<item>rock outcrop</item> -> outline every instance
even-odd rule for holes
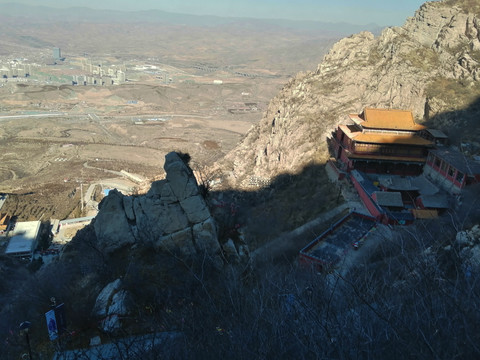
[[[458,247],[458,251],[460,258],[464,261],[464,265],[468,270],[470,272],[474,271],[477,272],[480,270],[480,226],[477,224],[469,230],[461,231],[457,233],[456,238],[456,244]]]
[[[122,288],[122,283],[120,279],[117,279],[104,287],[104,288],[97,297],[92,313],[95,318],[99,319],[99,324],[101,329],[106,332],[111,333],[121,329],[122,325],[122,318],[123,318],[131,314],[131,310],[133,306],[133,302],[130,293]]]
[[[199,189],[192,171],[177,153],[173,152],[166,155],[164,168],[166,172],[166,179],[152,183],[150,190],[144,195],[138,196],[126,196],[115,190],[111,191],[107,197],[100,203],[99,212],[94,223],[94,227],[100,248],[108,254],[120,248],[134,244],[143,245],[148,244],[157,249],[167,251],[185,258],[189,258],[198,254],[208,254],[219,267],[222,263],[221,248],[218,240],[216,224]]]
[[[348,113],[360,113],[364,107],[395,108],[412,110],[417,122],[429,121],[429,126],[438,128],[459,139],[473,141],[479,134],[479,127],[466,129],[468,123],[476,124],[479,106],[472,106],[480,94],[480,15],[468,11],[472,8],[467,1],[437,1],[425,3],[402,27],[385,28],[378,38],[368,32],[363,32],[341,40],[334,45],[315,71],[299,74],[284,86],[278,95],[271,101],[263,118],[258,125],[251,129],[236,149],[229,153],[214,171],[220,172],[224,181],[236,187],[263,184],[281,173],[294,173],[301,170],[306,164],[324,162],[328,156],[326,138],[339,123],[347,120]],[[470,111],[460,112],[470,106]]]

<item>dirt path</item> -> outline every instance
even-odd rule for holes
[[[110,173],[116,175],[120,177],[124,177],[124,175],[120,172],[112,170],[96,167],[95,167],[88,165],[88,162],[85,162],[83,165],[84,167],[88,169],[92,169],[102,171],[108,173]]]

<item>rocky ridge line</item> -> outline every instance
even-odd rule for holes
[[[459,90],[469,95],[480,94],[480,17],[457,6],[451,6],[445,1],[425,3],[402,27],[385,28],[378,38],[366,31],[343,39],[334,45],[314,72],[301,73],[286,84],[280,92],[270,103],[260,123],[249,131],[240,144],[211,170],[223,177],[224,184],[236,187],[250,187],[254,178],[264,183],[282,173],[296,173],[309,163],[323,163],[328,157],[326,138],[337,125],[346,120],[348,113],[360,113],[364,107],[411,109],[418,122],[435,119],[434,126],[447,132],[465,126],[456,114],[447,113],[469,106],[467,97],[455,96]],[[473,142],[477,133],[476,129],[468,134]]]

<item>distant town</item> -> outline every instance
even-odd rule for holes
[[[30,59],[24,58],[16,58],[0,57],[0,83],[12,82],[26,82],[59,85],[96,85],[100,86],[117,85],[132,81],[153,80],[160,84],[166,85],[177,82],[194,83],[198,82],[203,83],[208,82],[218,85],[223,84],[224,80],[220,79],[209,79],[214,72],[225,72],[232,77],[243,78],[277,78],[281,76],[275,75],[257,74],[238,71],[228,66],[219,67],[195,62],[190,65],[190,71],[174,66],[161,63],[156,59],[151,58],[149,63],[141,64],[134,60],[126,62],[117,62],[107,56],[101,59],[85,53],[81,56],[77,55],[63,55],[61,48],[53,48],[51,54],[40,53]]]
[[[85,54],[85,57],[77,57],[67,58],[63,56],[60,48],[53,48],[51,56],[49,57],[34,60],[24,58],[16,59],[10,59],[6,58],[0,59],[0,78],[3,83],[11,81],[18,82],[37,82],[49,84],[94,85],[119,85],[127,81],[125,64],[113,64],[98,60],[98,61],[93,60]],[[138,71],[138,67],[134,69],[132,71]]]

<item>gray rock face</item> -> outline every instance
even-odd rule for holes
[[[131,197],[123,197],[123,205],[127,219],[131,221],[135,220],[135,215],[133,207],[133,198]]]
[[[209,218],[202,223],[198,223],[194,225],[192,230],[193,239],[195,243],[197,251],[201,253],[205,252],[210,253],[220,253],[220,246],[218,241],[213,241],[216,237],[217,232],[215,223],[213,218]],[[216,234],[212,238],[211,234]]]
[[[249,131],[241,143],[224,158],[212,172],[223,172],[223,181],[233,186],[246,188],[265,183],[279,174],[299,172],[307,163],[324,163],[329,156],[326,139],[339,123],[348,122],[348,113],[359,113],[366,107],[405,109],[411,110],[417,122],[435,119],[434,127],[447,131],[460,124],[459,116],[454,114],[447,118],[452,109],[466,109],[475,96],[450,96],[457,91],[467,94],[480,94],[480,58],[475,49],[480,48],[480,18],[466,9],[440,2],[426,2],[402,27],[385,28],[378,38],[368,32],[362,32],[341,40],[333,46],[315,71],[299,74],[285,85],[279,93],[270,103],[261,122]],[[457,90],[446,93],[447,85]],[[476,134],[466,134],[475,139]]]
[[[92,311],[92,315],[100,319],[101,319],[101,327],[103,331],[111,333],[122,328],[121,319],[131,313],[132,303],[131,296],[128,291],[121,289],[122,285],[121,280],[118,279],[113,282],[109,283],[100,293],[97,298],[94,307]]]
[[[104,287],[97,297],[94,307],[92,311],[92,315],[96,317],[103,317],[107,316],[108,312],[108,307],[111,300],[114,294],[120,290],[121,286],[121,280],[117,279]]]
[[[185,256],[190,257],[197,253],[193,242],[193,236],[190,228],[186,228],[186,229],[173,233],[163,236],[155,243],[156,247],[165,251],[173,253],[179,253]]]
[[[110,306],[108,308],[108,315],[119,315],[124,316],[129,314],[131,309],[130,307],[131,303],[131,297],[126,290],[120,290],[114,294],[111,300]]]
[[[473,270],[478,271],[480,268],[480,225],[476,224],[469,230],[465,230],[457,233],[456,238],[456,242],[459,248],[459,254],[464,262],[466,267],[470,267],[472,271]]]
[[[187,199],[198,194],[198,186],[190,168],[188,168],[180,157],[175,153],[173,152],[166,155],[166,158],[164,168],[167,174],[166,178],[174,195],[180,200]]]
[[[109,253],[126,245],[133,244],[135,239],[131,230],[124,207],[123,195],[116,190],[112,190],[104,201],[100,202],[99,211],[94,226],[97,237],[100,241],[100,246],[105,252]]]
[[[154,182],[147,194],[135,197],[124,196],[119,191],[112,191],[102,202],[94,225],[97,238],[101,248],[107,252],[111,252],[126,245],[137,244],[151,244],[157,249],[174,253],[184,257],[190,257],[207,252],[214,259],[216,264],[221,263],[221,250],[218,240],[216,225],[203,198],[199,193],[198,186],[192,171],[176,153],[168,153],[164,167],[167,174],[166,179]]]
[[[198,223],[202,222],[206,220],[210,217],[210,213],[203,198],[199,195],[195,195],[184,199],[179,202],[188,219],[192,223]]]
[[[223,247],[225,254],[225,256],[230,263],[237,263],[240,261],[240,257],[238,253],[234,243],[232,239],[229,239],[224,245],[223,243]]]

